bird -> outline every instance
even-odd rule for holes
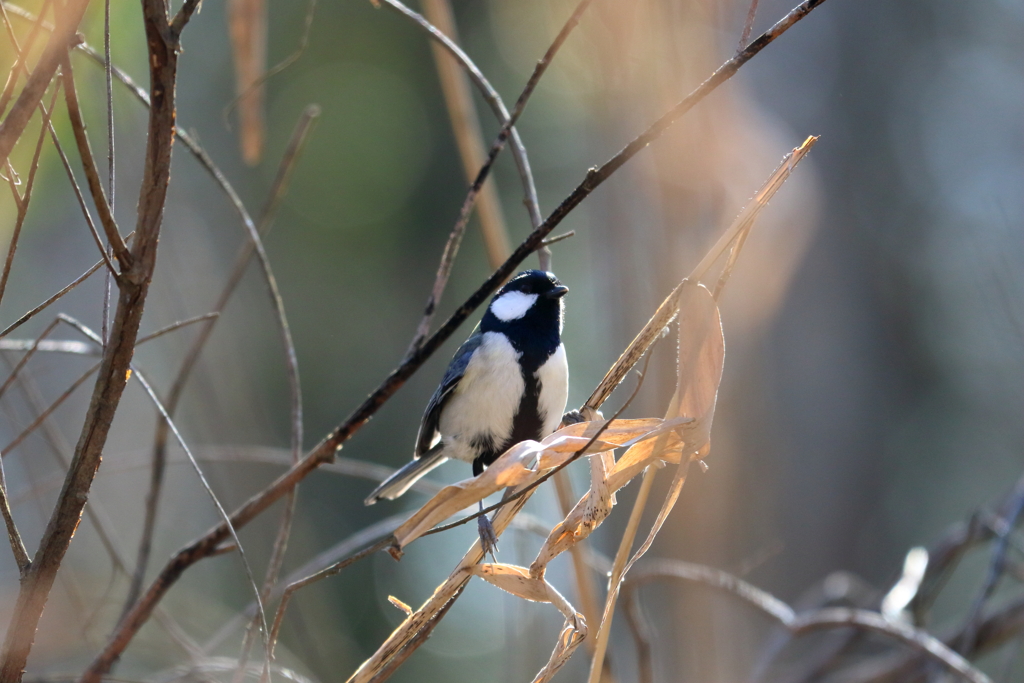
[[[526,439],[540,440],[560,427],[568,397],[568,366],[565,348],[561,340],[564,317],[564,295],[569,291],[552,272],[529,269],[516,275],[496,293],[476,329],[456,352],[425,409],[414,446],[413,459],[374,489],[364,501],[366,505],[401,496],[420,478],[450,458],[471,463],[474,477],[479,475],[510,447]],[[485,537],[486,516],[481,516],[481,536]]]

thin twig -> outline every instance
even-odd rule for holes
[[[478,169],[484,160],[483,137],[468,78],[454,58],[434,41],[430,46],[453,132],[467,182],[472,183]],[[491,181],[482,189],[477,213],[490,268],[496,268],[506,259],[510,249],[508,233],[495,183]],[[449,0],[425,0],[420,3],[425,18],[455,42],[459,42],[454,14]],[[539,217],[533,227],[540,223]]]
[[[43,302],[34,308],[19,317],[16,321],[0,332],[0,339],[5,337],[68,293],[84,281],[104,265],[104,260],[100,260],[77,278]]]
[[[510,116],[500,96],[465,52],[423,17],[397,0],[381,0],[386,6],[404,16],[427,32],[429,36],[445,48],[460,64],[492,110],[499,123],[503,125],[509,120]],[[517,130],[512,127],[510,136],[512,152],[524,189],[524,200],[530,212],[531,222],[535,228],[540,225],[541,219],[535,186],[526,151]]]
[[[76,42],[75,34],[88,4],[88,0],[69,0],[58,14],[58,22],[32,72],[0,127],[0,167],[4,166],[10,154],[40,102],[61,61],[70,47]]]
[[[336,451],[358,431],[454,332],[540,244],[561,221],[595,189],[637,153],[656,139],[676,120],[736,72],[744,64],[825,0],[805,0],[770,29],[752,42],[743,52],[727,61],[706,81],[600,168],[589,171],[583,181],[513,253],[506,262],[483,283],[415,353],[403,360],[356,410],[290,469],[261,491],[254,495],[230,516],[237,530],[286,494],[288,490],[323,463],[331,461]],[[176,553],[121,622],[102,651],[83,674],[82,683],[99,683],[103,674],[120,655],[169,589],[191,565],[208,556],[227,536],[227,527],[221,523]]]
[[[232,524],[226,510],[213,490],[194,455],[151,385],[137,368],[133,367],[133,377],[140,383],[166,423],[180,446],[185,453],[193,467],[203,487],[206,491],[224,522],[228,526],[230,534],[240,558],[257,603],[257,612],[264,636],[264,645],[268,646],[267,636],[268,626],[260,590],[257,585],[255,577],[236,531]]]
[[[106,88],[108,160],[108,183],[109,203],[111,214],[115,213],[115,150],[112,70],[110,28],[110,6],[111,0],[104,0],[104,71]],[[108,339],[110,310],[112,287],[112,279],[108,270],[104,277],[104,288],[101,327],[101,335],[105,345]]]
[[[1013,530],[1024,511],[1024,476],[1020,476],[1010,496],[1012,502],[1010,514],[1000,522],[985,581],[975,598],[968,612],[962,631],[962,637],[956,648],[957,652],[966,656],[974,650],[976,638],[984,606],[992,595],[1004,571],[1006,564],[1006,555]]]
[[[744,49],[751,34],[757,11],[759,0],[752,0],[748,11],[737,49],[741,51]]]
[[[29,173],[24,192],[18,202],[18,213],[14,229],[10,241],[2,275],[0,279],[0,302],[3,299],[11,270],[21,231],[26,217],[39,164],[42,149],[60,86],[59,82],[53,90],[49,107],[43,110],[40,132],[34,151]],[[7,22],[7,15],[4,11],[5,25]]]
[[[372,545],[316,573],[289,584],[283,592],[274,620],[270,636],[271,648],[275,645],[288,603],[294,592],[306,586],[328,577],[339,573],[349,566],[377,552],[392,546],[394,542],[394,537],[390,535]],[[270,655],[273,656],[273,648]]]
[[[575,236],[575,230],[572,230],[560,235],[544,239],[541,243],[545,246],[549,246]]]
[[[95,372],[100,368],[101,363],[96,363],[88,369],[68,387],[34,420],[20,433],[2,449],[2,453],[6,455],[19,445],[37,428],[82,384]]]
[[[363,528],[315,556],[277,582],[273,589],[267,602],[281,598],[288,586],[337,563],[366,547],[391,536],[393,531],[409,518],[409,513],[400,513],[386,518]],[[234,631],[248,622],[256,615],[255,602],[251,602],[246,608],[219,628],[215,634],[204,644],[203,648],[206,653],[215,651]],[[273,627],[270,642],[271,654],[275,647],[277,633]],[[280,604],[274,622],[278,625],[282,609]]]
[[[94,241],[101,254],[102,259],[116,281],[119,277],[119,273],[108,254],[107,250],[93,220],[81,190],[74,175],[74,173],[53,126],[49,122],[48,127],[51,138],[60,158],[81,210]]]
[[[55,578],[70,544],[100,464],[100,458],[125,386],[151,278],[153,274],[170,170],[175,100],[176,68],[179,44],[169,34],[165,8],[162,0],[143,0],[143,16],[146,29],[153,106],[150,112],[146,159],[143,169],[131,268],[118,279],[119,300],[111,332],[72,462],[65,483],[40,542],[30,570],[22,582],[7,630],[0,666],[0,683],[17,683],[21,680],[36,634],[36,630]],[[84,0],[70,0],[61,15],[71,28],[67,33],[60,24],[51,37],[47,52],[56,44],[52,58],[53,70],[44,78],[47,82],[69,46],[71,36],[85,8]],[[29,90],[28,84],[0,129],[0,161],[5,161],[19,131],[6,125],[18,112]],[[43,72],[44,57],[37,65],[29,82]],[[39,100],[30,97],[33,110]]]
[[[992,683],[990,678],[972,665],[961,656],[930,634],[907,624],[888,620],[878,613],[864,610],[841,608],[828,608],[815,612],[798,616],[787,626],[793,635],[797,636],[817,630],[850,627],[879,633],[916,649],[972,683]]]
[[[308,0],[307,8],[302,33],[297,47],[289,56],[265,72],[251,83],[241,92],[236,95],[222,110],[222,117],[226,126],[230,129],[230,115],[232,111],[244,97],[271,78],[285,70],[297,61],[305,51],[308,45],[309,37],[316,10],[317,0]]]
[[[93,499],[84,510],[84,515],[92,524],[116,571],[124,575],[129,573],[124,554],[117,542],[118,535],[111,530],[110,518],[105,512],[101,501]],[[69,468],[71,460],[70,454],[73,450],[49,418],[53,411],[48,411],[41,424],[44,440],[62,473]],[[203,655],[198,646],[175,620],[160,607],[154,614],[155,619],[186,655],[192,658]],[[42,397],[38,389],[25,374],[21,372],[16,379],[27,405],[38,417],[44,412]],[[5,354],[1,355],[13,372],[13,367]],[[65,317],[64,322],[77,323],[74,319]],[[95,341],[90,344],[85,344],[95,349]]]
[[[125,243],[120,234],[113,215],[112,208],[107,198],[91,148],[79,105],[70,56],[66,54],[62,62],[62,79],[67,110],[89,189],[98,212],[100,221],[109,244],[123,271],[131,267],[131,256]]]
[[[149,561],[163,479],[168,433],[167,426],[158,421],[154,439],[150,485],[146,499],[143,529],[140,538],[137,562],[124,603],[123,613],[127,613],[140,595]],[[298,122],[283,156],[260,219],[256,235],[265,235],[287,189],[289,180],[306,141],[320,113],[319,107],[312,105],[305,109]],[[200,330],[184,357],[168,394],[166,405],[169,414],[175,414],[187,383],[205,345],[213,331],[217,319],[210,319]],[[251,239],[246,241],[240,249],[226,284],[213,308],[213,312],[218,314],[223,311],[243,276],[248,264],[256,250],[256,243]],[[217,168],[210,162],[206,167],[218,179],[247,227],[253,223],[240,199]],[[295,406],[297,395],[297,379],[293,386],[292,403],[292,449],[295,454],[301,443],[301,426],[300,411]],[[287,322],[283,318],[283,305],[277,307],[281,329],[287,329]],[[270,270],[263,253],[264,275],[269,276]],[[210,161],[201,149],[197,148],[202,160]]]
[[[21,576],[25,575],[30,567],[31,562],[23,541],[14,521],[7,494],[7,489],[2,460],[0,458],[0,512],[2,512],[10,544]]]
[[[407,354],[417,350],[429,333],[430,326],[451,272],[452,267],[477,197],[482,190],[498,155],[511,135],[515,138],[515,124],[523,112],[537,84],[558,51],[592,0],[581,0],[577,7],[536,66],[510,114],[506,115],[500,131],[492,145],[486,160],[477,172],[460,210],[459,216],[448,238],[436,276],[434,285],[422,318]],[[541,223],[535,203],[527,202],[535,230]],[[546,264],[542,263],[542,268],[547,271],[550,266],[550,251]],[[470,63],[464,63],[465,71],[472,73]],[[426,24],[426,30],[431,31]]]
[[[137,342],[139,345],[169,333],[193,324],[216,319],[221,313],[217,311],[212,312],[176,322],[147,335],[140,337]]]
[[[629,579],[637,585],[664,578],[672,578],[695,582],[715,588],[742,600],[786,628],[792,635],[797,636],[816,630],[830,628],[851,627],[876,632],[915,648],[972,683],[991,683],[988,677],[940,641],[926,632],[905,624],[888,620],[878,613],[864,610],[840,608],[826,608],[799,615],[787,604],[770,594],[727,572],[702,565],[673,560],[658,560],[635,572]]]
[[[28,362],[38,349],[40,344],[60,322],[59,318],[53,320],[33,341],[19,362],[12,370],[5,381],[0,386],[0,396],[1,398],[13,382],[21,370]],[[8,450],[4,448],[4,453]]]
[[[8,19],[6,3],[0,3],[0,11],[3,15],[5,24],[12,44],[16,48],[17,55],[15,63],[11,69],[2,94],[0,94],[0,115],[5,112],[12,96],[19,72],[23,72],[28,76],[28,70],[24,63],[25,53],[30,51],[43,26],[43,18],[48,10],[52,0],[45,0],[39,10],[39,17],[33,20],[33,25],[26,39],[24,46],[20,46]],[[52,24],[46,30],[53,31]]]
[[[201,0],[185,0],[182,6],[174,17],[169,28],[176,39],[179,36],[190,19],[193,13],[198,10],[201,5]]]

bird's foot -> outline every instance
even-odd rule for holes
[[[562,426],[568,426],[588,421],[586,418],[579,410],[571,410],[564,414],[561,422]]]
[[[489,554],[496,562],[495,552],[497,549],[498,540],[497,535],[489,518],[485,514],[477,518],[478,526],[478,531],[483,551],[485,555]]]

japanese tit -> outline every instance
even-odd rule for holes
[[[382,498],[395,499],[433,468],[452,458],[471,463],[475,477],[510,447],[526,439],[538,440],[555,431],[561,422],[568,396],[568,370],[566,353],[560,338],[563,322],[565,286],[550,272],[531,270],[520,273],[497,292],[473,334],[458,349],[427,406],[420,425],[412,461],[384,481],[364,501],[367,506]]]

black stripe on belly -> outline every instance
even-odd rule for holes
[[[524,392],[514,418],[510,436],[501,444],[497,448],[493,448],[493,441],[486,444],[492,448],[483,449],[480,456],[473,462],[473,468],[474,476],[478,476],[488,466],[513,445],[526,440],[539,440],[542,436],[543,422],[539,412],[539,397],[541,389],[541,384],[537,377],[534,369],[524,368],[523,372],[524,386]]]

